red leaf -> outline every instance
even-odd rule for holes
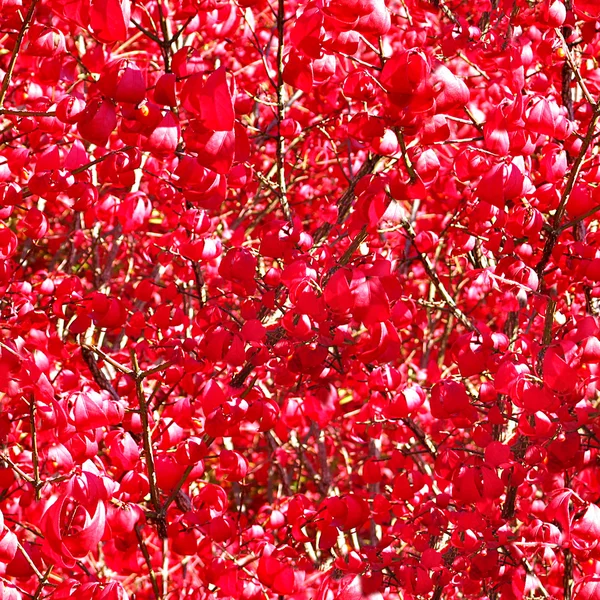
[[[348,279],[349,272],[344,269],[339,269],[331,276],[324,289],[324,297],[325,301],[331,310],[337,313],[343,313],[353,308],[354,304],[354,298],[351,291]]]
[[[577,581],[573,589],[573,600],[600,600],[600,577],[596,575],[592,575]]]
[[[0,229],[0,259],[4,260],[11,257],[15,253],[17,246],[18,241],[16,236],[7,226],[2,226]]]
[[[87,106],[78,119],[78,130],[81,136],[86,140],[98,146],[104,146],[117,125],[117,118],[114,104],[110,101],[97,98],[94,98]]]
[[[309,5],[297,19],[293,27],[290,32],[290,40],[295,47],[309,57],[315,59],[321,58],[322,50],[322,43],[325,33],[323,26],[323,14],[317,6]]]
[[[412,49],[407,51],[396,52],[391,58],[387,60],[381,73],[380,78],[381,84],[390,92],[395,95],[409,95],[415,92],[418,87],[429,77],[430,71],[430,67],[428,59],[422,51],[416,49]]]
[[[565,111],[559,107],[555,101],[547,98],[540,97],[535,102],[528,114],[526,122],[528,128],[536,133],[563,140],[570,134],[572,128],[571,123],[567,120]]]
[[[445,65],[440,65],[435,68],[432,75],[431,82],[435,98],[436,112],[445,112],[453,108],[465,106],[469,102],[470,96],[469,89],[464,82],[453,74]]]
[[[313,87],[313,69],[311,60],[292,49],[288,55],[288,59],[283,71],[283,78],[286,83],[303,91],[306,93],[310,93]]]
[[[431,414],[436,418],[447,418],[460,415],[466,415],[471,409],[469,397],[463,384],[452,380],[446,380],[434,386],[431,393]]]
[[[181,94],[184,107],[199,116],[204,128],[215,131],[230,131],[234,129],[235,116],[232,93],[228,84],[225,68],[221,67],[209,76],[203,85],[201,74],[193,74],[186,82]]]
[[[111,43],[126,40],[131,14],[130,0],[93,0],[90,8],[89,17],[89,22],[95,36],[100,42],[107,43]]]
[[[577,385],[578,379],[576,370],[568,365],[563,355],[561,356],[560,348],[556,347],[551,347],[546,352],[544,356],[543,368],[544,382],[554,391],[560,393],[565,393],[573,391]]]
[[[576,537],[582,538],[589,541],[600,541],[600,508],[595,504],[589,504],[585,512],[574,524],[571,531],[573,536]]]
[[[176,75],[173,73],[164,73],[158,80],[154,89],[154,100],[156,103],[161,105],[176,106],[177,102],[176,95]]]
[[[152,152],[160,156],[174,153],[179,143],[180,133],[180,127],[177,119],[171,111],[167,111],[161,121],[148,138],[145,143],[145,147]]]
[[[287,565],[282,561],[270,554],[265,553],[260,559],[257,570],[257,574],[261,582],[270,587],[275,593],[283,595],[289,595],[294,593],[297,589],[296,580],[293,567]]]
[[[226,397],[222,389],[215,381],[209,380],[204,387],[201,396],[201,404],[204,414],[207,415],[211,413],[225,403]]]
[[[368,327],[369,336],[361,349],[361,358],[366,363],[387,363],[395,361],[400,357],[401,349],[401,343],[397,332],[392,323],[388,321],[376,322]]]
[[[140,69],[131,60],[126,59],[114,61],[108,64],[103,71],[98,86],[105,96],[117,102],[124,102],[137,105],[143,101],[146,95],[146,85],[144,75]]]
[[[556,522],[560,527],[564,535],[566,540],[570,540],[571,526],[571,512],[570,507],[571,501],[580,500],[576,493],[572,490],[567,488],[559,489],[552,493],[552,499],[548,504],[545,511],[546,519],[550,522]]]
[[[14,558],[16,554],[18,541],[16,536],[13,532],[7,529],[0,535],[0,563],[10,563]]]
[[[383,286],[379,278],[368,278],[359,270],[354,270],[350,287],[354,298],[353,316],[356,320],[361,322],[366,326],[388,320],[390,316],[390,308],[388,299]]]

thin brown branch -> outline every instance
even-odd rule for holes
[[[559,28],[555,30],[557,36],[562,42],[565,59],[562,76],[562,95],[563,103],[567,108],[568,113],[571,120],[573,119],[573,101],[570,88],[571,81],[573,76],[575,77],[584,97],[591,106],[595,106],[596,102],[589,91],[586,84],[576,63],[572,51],[572,46],[567,42],[563,33]]]
[[[84,360],[93,376],[94,380],[100,389],[103,389],[108,392],[115,401],[120,401],[120,396],[110,381],[102,371],[99,366],[93,350],[88,346],[82,346],[81,352]]]
[[[17,537],[16,544],[18,549],[22,554],[28,564],[40,582],[41,583],[46,581],[49,574],[45,575],[41,573],[37,566],[29,554],[19,541]]]
[[[174,364],[174,361],[166,361],[160,364],[143,371],[140,375],[142,379],[143,379],[155,373],[160,372],[165,370],[173,364]]]
[[[51,117],[56,116],[56,111],[32,111],[28,110],[8,109],[0,109],[0,115],[22,117]]]
[[[106,261],[102,270],[97,279],[97,287],[101,288],[107,284],[111,280],[114,263],[121,247],[122,239],[122,227],[119,222],[115,227],[112,234],[113,239],[111,247],[106,259]]]
[[[162,46],[162,42],[161,38],[144,27],[137,21],[133,18],[131,18],[131,21],[138,30],[144,35],[158,44]]]
[[[162,598],[161,592],[158,583],[156,575],[152,566],[151,558],[144,540],[141,533],[141,526],[136,524],[135,532],[138,542],[141,551],[147,566],[153,590],[156,600],[161,600]]]
[[[522,558],[522,563],[527,573],[535,579],[538,589],[541,593],[544,598],[551,598],[551,596],[542,583],[535,571],[533,567],[525,557]]]
[[[169,582],[169,541],[167,537],[162,540],[162,553],[163,557],[161,569],[162,589],[163,598],[166,598],[168,596]]]
[[[25,17],[17,38],[14,48],[12,52],[8,67],[5,74],[0,91],[0,108],[3,108],[6,97],[12,78],[22,43],[25,35],[33,18],[36,7],[39,0],[32,0],[32,2]]]
[[[455,16],[447,5],[444,0],[429,0],[433,5],[440,9],[447,18],[458,27],[462,28],[459,21],[456,16]]]
[[[173,489],[170,495],[164,504],[161,510],[162,514],[165,516],[170,506],[175,500],[179,492],[187,479],[196,465],[192,464],[187,467],[177,484]]]
[[[165,72],[171,72],[171,52],[170,39],[171,37],[168,30],[168,26],[166,16],[163,5],[163,0],[157,0],[157,4],[159,16],[160,25],[163,38],[162,42],[160,43],[165,65]]]
[[[20,478],[29,483],[34,485],[34,479],[27,474],[6,455],[0,455],[0,460],[8,464],[15,473],[19,475]]]
[[[416,234],[412,225],[408,220],[403,220],[402,225],[418,255],[419,259],[423,265],[428,276],[439,293],[459,322],[464,325],[468,330],[480,333],[475,325],[462,311],[458,306],[441,281],[432,263],[428,256],[420,252],[415,243]]]
[[[280,474],[283,488],[286,495],[290,496],[294,494],[293,493],[291,487],[290,478],[288,473],[284,466],[278,461],[274,461],[277,468]],[[266,434],[267,440],[272,451],[274,454],[279,446],[272,432],[268,431]]]
[[[395,131],[402,153],[402,157],[410,178],[410,182],[413,183],[418,179],[418,175],[416,172],[408,155],[407,148],[403,132],[401,128],[396,128]]]
[[[566,548],[563,550],[564,558],[563,585],[563,596],[564,600],[571,600],[572,596],[573,588],[573,557],[571,551]]]
[[[413,419],[409,418],[404,418],[403,422],[412,432],[426,451],[434,458],[438,457],[437,456],[437,448],[434,442],[426,435],[422,429]]]
[[[172,45],[177,42],[177,41],[191,22],[195,17],[195,15],[193,15],[189,17],[188,18],[179,29],[171,38],[169,41],[169,44]]]
[[[54,565],[50,565],[39,581],[39,583],[35,593],[32,598],[32,600],[37,600],[40,598],[45,586],[48,585],[48,579],[53,570]],[[34,568],[33,560],[30,564],[31,567]],[[24,555],[27,561],[28,557],[24,551]],[[36,569],[36,575],[40,572]],[[54,588],[54,584],[50,584],[53,586]]]
[[[134,375],[134,371],[123,365],[117,361],[112,358],[107,354],[99,348],[86,344],[82,344],[82,349],[87,349],[94,352],[103,358],[107,362],[120,372],[124,374],[132,376]]]
[[[550,259],[552,252],[561,232],[561,222],[566,210],[567,205],[582,167],[587,152],[593,139],[596,126],[600,117],[600,102],[594,106],[594,111],[579,153],[572,167],[559,204],[557,208],[553,219],[552,228],[546,240],[541,259],[536,267],[536,271],[539,277],[539,283],[540,289],[543,287],[544,281],[542,276],[545,268]]]
[[[285,116],[285,107],[283,71],[284,37],[285,5],[285,0],[278,0],[277,25],[278,38],[277,57],[277,85],[276,89],[277,99],[277,126],[276,145],[277,177],[279,192],[279,197],[286,220],[292,223],[292,217],[291,210],[287,196],[287,187],[285,173],[285,141],[281,133],[281,123]]]
[[[71,171],[72,175],[76,175],[85,171],[99,163],[103,162],[112,156],[119,153],[126,152],[134,148],[134,146],[124,146],[114,150],[106,153],[106,154],[86,164],[76,168]],[[30,191],[28,186],[25,186],[22,191],[22,198],[27,198],[31,196],[32,192]]]
[[[42,483],[40,478],[39,455],[37,437],[36,414],[36,402],[33,394],[30,399],[30,411],[29,415],[31,434],[32,454],[33,472],[33,483],[35,490],[35,496],[38,501],[41,499],[41,489]]]
[[[600,211],[600,206],[596,206],[568,222],[559,227],[559,233],[561,233],[568,229],[569,229],[576,225],[582,221]]]
[[[149,409],[143,388],[144,372],[140,369],[137,356],[132,349],[131,355],[134,372],[136,392],[139,405],[144,451],[149,482],[151,500],[156,516],[157,531],[160,538],[163,539],[167,537],[166,522],[162,511],[162,507],[160,501],[160,491],[158,485],[157,480],[148,413]]]
[[[322,428],[318,428],[317,437],[317,452],[321,473],[321,482],[325,490],[325,495],[327,495],[332,484],[332,477],[327,455],[327,450],[325,437],[325,433]]]
[[[367,230],[366,226],[364,226],[355,237],[350,244],[338,262],[338,264],[331,268],[325,277],[322,283],[323,286],[327,284],[332,275],[340,268],[346,265],[350,260],[356,251],[367,237]]]
[[[373,172],[381,157],[380,155],[372,155],[366,160],[351,181],[348,187],[337,202],[338,212],[337,224],[343,224],[350,211],[355,198],[355,189],[359,181],[365,176]],[[316,230],[314,235],[315,247],[324,242],[329,234],[333,230],[333,225],[329,223],[325,223]]]

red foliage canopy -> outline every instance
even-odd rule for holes
[[[189,599],[403,600],[554,598],[600,600],[600,394],[600,166],[597,142],[600,131],[600,4],[584,0],[346,0],[77,0],[0,0],[0,595],[2,599],[162,600]]]

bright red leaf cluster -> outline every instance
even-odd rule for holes
[[[0,597],[4,599],[159,600],[354,600],[533,599],[600,600],[600,291],[600,6],[595,0],[45,0],[0,0]]]

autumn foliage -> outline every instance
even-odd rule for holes
[[[356,600],[533,599],[600,600],[600,153],[600,3],[590,0],[0,0],[0,599],[175,600]]]

